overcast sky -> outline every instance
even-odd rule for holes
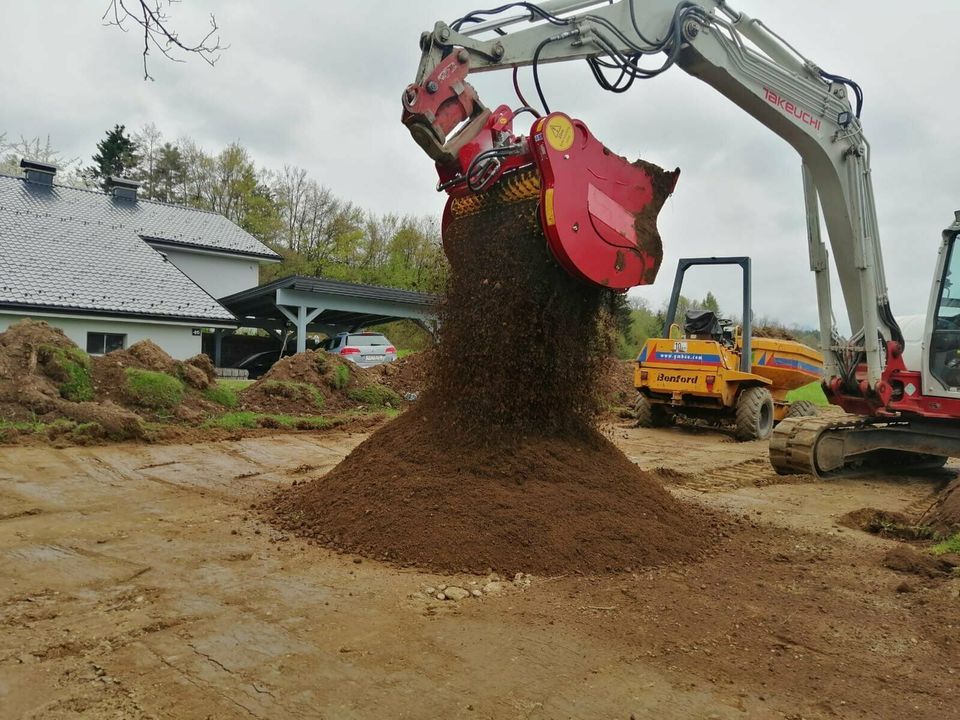
[[[419,57],[418,36],[440,18],[448,21],[478,7],[477,0],[371,0],[333,3],[323,0],[186,0],[173,6],[174,19],[185,40],[205,31],[207,13],[215,12],[227,49],[214,69],[195,59],[177,65],[154,56],[150,65],[155,82],[143,81],[139,37],[100,24],[108,0],[0,0],[0,86],[5,91],[0,129],[11,137],[49,135],[57,148],[88,160],[105,129],[119,122],[132,129],[153,121],[170,141],[186,134],[212,152],[235,140],[247,146],[260,166],[300,165],[338,194],[373,210],[439,214],[444,199],[436,193],[433,166],[399,122],[401,90],[413,79]],[[683,169],[679,186],[659,217],[666,255],[657,285],[632,291],[658,305],[668,296],[677,258],[682,256],[750,254],[754,260],[754,309],[757,314],[812,326],[816,324],[814,282],[808,269],[799,158],[788,145],[712,90],[676,68],[621,95],[600,91],[583,62],[548,66],[541,74],[550,106],[585,120],[596,136],[617,153]],[[873,174],[893,310],[899,315],[924,312],[940,233],[960,207],[960,96],[959,3],[954,0],[923,0],[911,4],[886,0],[765,0],[738,0],[731,5],[761,19],[827,71],[854,78],[865,88],[864,126],[873,149]],[[732,271],[691,271],[685,293],[698,298],[711,288],[726,310],[739,306],[738,284]],[[515,103],[508,72],[477,76],[475,84],[487,106]],[[528,71],[523,81],[533,95]]]

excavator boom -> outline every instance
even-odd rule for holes
[[[907,343],[889,305],[870,170],[870,149],[860,121],[864,95],[855,81],[823,70],[760,21],[734,9],[724,0],[550,0],[541,3],[513,2],[489,11],[474,11],[448,24],[440,21],[420,38],[422,55],[415,82],[403,93],[403,120],[416,140],[437,163],[441,188],[451,195],[446,218],[464,197],[488,191],[517,173],[531,171],[540,195],[541,223],[556,259],[575,276],[616,289],[653,281],[659,263],[655,216],[678,174],[662,174],[643,164],[630,165],[595,141],[583,122],[550,111],[537,72],[544,63],[584,59],[602,88],[621,93],[637,81],[655,77],[676,66],[712,87],[791,145],[802,158],[811,270],[816,274],[825,393],[831,401],[864,420],[818,425],[806,418],[802,430],[789,420],[779,427],[773,462],[784,473],[803,468],[822,475],[842,471],[851,457],[858,464],[874,452],[900,453],[904,459],[960,453],[951,428],[933,432],[928,423],[956,424],[960,414],[960,383],[948,385],[960,365],[960,338],[956,357],[937,349],[946,369],[932,371],[931,334],[953,348],[938,323],[954,324],[952,317],[934,317],[943,303],[941,287],[949,287],[944,271],[958,233],[947,231],[924,337],[924,369],[905,365]],[[513,135],[512,120],[521,112],[540,114],[525,101],[519,110],[485,108],[467,79],[467,74],[512,68],[518,95],[517,68],[531,67],[542,112],[526,137]],[[844,339],[834,326],[827,246],[819,238],[822,215],[852,333]]]

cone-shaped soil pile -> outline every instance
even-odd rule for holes
[[[457,218],[445,232],[445,249],[452,267],[431,383],[415,406],[366,440],[329,474],[285,490],[267,502],[266,510],[281,526],[333,548],[439,571],[497,571],[549,574],[617,571],[694,558],[712,539],[717,523],[701,509],[678,502],[593,428],[607,344],[603,319],[610,293],[573,279],[553,261],[538,224],[536,199],[506,204],[489,203],[470,216]]]

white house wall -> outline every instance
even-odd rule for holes
[[[32,319],[45,321],[52,326],[59,328],[82,349],[86,350],[87,332],[122,334],[126,336],[125,348],[144,339],[150,339],[175,359],[184,360],[201,352],[201,336],[192,334],[193,328],[188,326],[153,323],[115,321],[106,319],[86,318],[64,318],[53,316],[31,315]],[[11,325],[26,317],[22,315],[0,314],[0,331],[4,331]]]
[[[168,260],[198,285],[214,298],[221,298],[259,285],[259,263],[256,259],[232,257],[221,254],[207,254],[163,247],[161,250]]]

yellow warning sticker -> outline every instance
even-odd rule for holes
[[[574,129],[570,120],[566,117],[562,115],[554,115],[547,119],[544,135],[547,142],[554,150],[562,152],[567,150],[572,146],[574,139]]]
[[[556,224],[554,208],[554,188],[549,188],[545,190],[543,199],[545,219],[548,226],[553,226]]]

